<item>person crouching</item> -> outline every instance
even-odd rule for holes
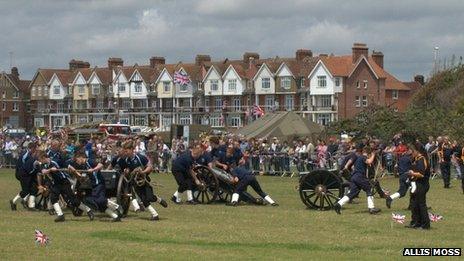
[[[243,157],[239,161],[238,167],[232,169],[231,173],[233,176],[233,182],[236,183],[235,189],[231,199],[230,206],[237,206],[241,193],[245,191],[248,186],[251,186],[259,196],[260,196],[267,202],[273,206],[278,206],[278,204],[267,194],[263,191],[254,174],[249,170],[245,167],[246,161]]]
[[[68,169],[77,176],[83,176],[78,172],[84,170],[86,171],[92,187],[91,194],[90,196],[86,197],[85,201],[94,206],[99,210],[106,213],[110,217],[112,222],[116,222],[121,221],[121,210],[119,205],[110,201],[106,198],[106,194],[105,181],[100,171],[103,167],[102,163],[97,163],[92,160],[89,160],[84,152],[77,152],[74,158],[69,165]]]

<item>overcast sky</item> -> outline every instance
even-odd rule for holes
[[[121,57],[126,64],[147,64],[150,56],[165,56],[168,63],[193,61],[196,54],[210,54],[214,60],[225,58],[241,58],[244,51],[256,51],[263,57],[293,57],[296,49],[303,48],[310,49],[315,53],[350,54],[353,42],[365,42],[370,50],[378,50],[384,53],[385,68],[402,80],[411,80],[414,74],[428,75],[433,65],[434,47],[439,45],[441,57],[464,56],[464,2],[460,0],[450,1],[405,0],[399,1],[384,1],[362,0],[351,1],[307,0],[267,0],[259,1],[247,0],[147,1],[126,0],[90,1],[42,1],[0,0],[0,70],[9,70],[9,52],[13,52],[13,65],[18,67],[23,78],[30,79],[38,68],[66,68],[71,58],[86,60],[93,66],[105,66],[108,57]]]

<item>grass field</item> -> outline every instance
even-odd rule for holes
[[[364,194],[356,203],[347,205],[340,216],[333,211],[323,212],[305,209],[295,188],[298,180],[294,178],[266,177],[258,178],[264,190],[280,203],[280,207],[243,205],[233,208],[220,204],[191,206],[170,204],[167,209],[156,206],[162,220],[155,223],[147,220],[149,213],[133,214],[119,223],[111,223],[100,213],[92,223],[85,217],[75,217],[66,211],[67,222],[56,224],[46,212],[26,212],[19,205],[17,213],[10,211],[8,200],[18,192],[19,185],[12,171],[0,171],[0,260],[71,260],[82,259],[121,260],[134,259],[145,260],[228,259],[301,259],[330,260],[347,259],[380,260],[400,259],[403,247],[463,247],[464,239],[463,196],[458,181],[453,180],[451,190],[442,189],[442,180],[431,180],[431,190],[428,195],[428,203],[432,211],[444,216],[444,220],[433,224],[430,232],[407,229],[399,224],[391,224],[391,212],[406,214],[409,222],[411,214],[405,210],[408,200],[404,198],[394,202],[391,210],[386,209],[384,200],[376,198],[376,206],[383,208],[381,214],[375,216],[367,214]],[[164,186],[157,188],[157,194],[168,199],[176,187],[172,175],[160,174],[154,179]],[[40,229],[52,239],[49,247],[36,247],[34,243],[34,229]],[[392,191],[397,189],[397,179],[389,178],[381,183]]]

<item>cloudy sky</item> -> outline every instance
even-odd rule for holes
[[[245,51],[256,51],[263,57],[293,57],[296,49],[303,48],[310,49],[316,54],[321,53],[350,54],[353,42],[365,42],[371,50],[379,50],[385,54],[385,68],[402,80],[411,80],[414,74],[428,75],[433,65],[434,47],[439,45],[441,58],[455,56],[464,56],[464,4],[461,0],[439,1],[418,0],[386,1],[360,0],[353,1],[305,0],[205,0],[187,1],[179,0],[165,1],[159,0],[147,1],[126,0],[76,1],[57,0],[44,1],[0,0],[0,70],[8,70],[10,62],[9,52],[13,52],[13,65],[18,67],[24,78],[31,78],[37,68],[64,68],[72,58],[89,61],[92,66],[105,66],[108,57],[122,57],[126,64],[147,64],[150,56],[164,56],[169,63],[193,61],[196,54],[210,54],[213,59],[240,58]]]

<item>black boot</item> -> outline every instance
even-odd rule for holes
[[[92,210],[91,210],[87,212],[87,216],[88,216],[90,221],[93,221],[94,219],[94,214]]]
[[[61,215],[57,216],[57,218],[53,221],[58,222],[64,222],[65,220],[65,219],[64,215]]]
[[[335,203],[333,207],[337,214],[341,214],[341,205],[339,203]]]
[[[391,204],[393,200],[392,198],[388,196],[387,198],[386,196],[386,204],[387,208],[391,209],[389,208],[391,208]]]
[[[163,199],[161,197],[160,200],[160,205],[164,207],[165,208],[169,207],[168,206],[167,202]]]
[[[377,208],[370,208],[369,211],[370,214],[376,214],[380,212],[381,212],[381,210]]]
[[[9,204],[10,202],[10,207],[12,211],[16,211],[17,209],[16,203],[15,205],[12,199],[11,201],[10,199]]]

